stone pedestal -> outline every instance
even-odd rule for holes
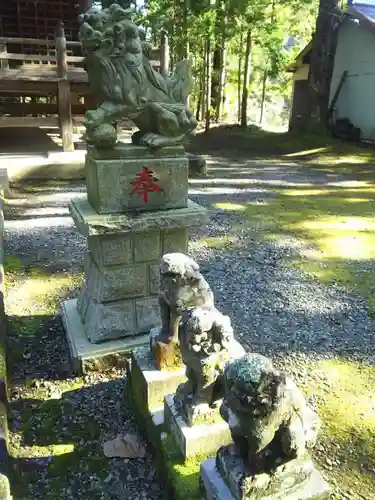
[[[131,358],[131,386],[133,397],[137,399],[137,406],[145,411],[152,414],[159,413],[162,421],[161,417],[164,413],[164,396],[175,392],[179,384],[186,381],[185,371],[185,367],[172,371],[162,371],[157,369],[152,352],[149,346],[145,346],[133,350]]]
[[[70,211],[79,232],[87,238],[87,251],[85,257],[85,283],[76,304],[81,323],[79,329],[84,331],[90,343],[99,344],[119,339],[129,339],[129,346],[135,345],[133,339],[138,336],[143,336],[160,323],[158,297],[159,274],[158,265],[161,255],[171,252],[187,252],[189,227],[200,225],[206,220],[206,210],[187,199],[188,183],[188,161],[181,146],[159,149],[155,151],[139,146],[120,144],[113,149],[105,150],[88,147],[86,163],[87,200],[71,200]],[[72,353],[79,351],[75,345],[77,332],[71,330],[68,334]],[[65,317],[64,324],[71,329],[73,322]],[[63,316],[71,309],[63,307]],[[98,349],[93,347],[97,355]]]
[[[216,452],[220,446],[231,443],[231,434],[227,423],[222,420],[218,412],[216,417],[209,421],[191,426],[189,426],[185,417],[174,401],[174,394],[164,397],[164,417],[166,428],[171,434],[176,445],[185,459],[197,455],[207,456]]]
[[[209,500],[321,500],[329,498],[330,490],[328,484],[317,470],[308,455],[279,466],[273,474],[269,475],[264,473],[251,476],[245,471],[245,465],[243,459],[235,454],[231,454],[231,447],[225,446],[218,451],[216,459],[205,460],[201,465],[201,482],[205,496]]]

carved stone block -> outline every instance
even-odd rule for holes
[[[129,264],[133,262],[133,240],[131,235],[113,235],[108,236],[94,236],[88,238],[88,247],[92,257],[98,266],[107,266],[125,264]]]
[[[163,254],[168,253],[172,253],[176,252],[187,253],[188,247],[188,229],[184,228],[176,228],[174,229],[168,229],[163,232]]]
[[[149,271],[149,293],[152,294],[158,294],[160,282],[159,263],[157,262],[148,265]]]
[[[149,156],[149,148],[129,145],[129,153],[134,152],[134,157],[124,157],[122,149],[117,158],[112,150],[110,159],[96,159],[92,149],[89,149],[86,158],[86,178],[88,199],[93,208],[100,214],[119,213],[130,211],[147,211],[160,209],[183,208],[187,206],[188,177],[188,158],[184,155],[168,157]]]
[[[135,300],[136,320],[136,327],[138,332],[147,332],[152,328],[160,323],[159,314],[159,306],[157,297],[146,297],[144,298]]]
[[[141,297],[146,294],[147,274],[146,264],[135,264],[124,266],[99,267],[93,264],[87,280],[87,290],[90,297],[99,302],[106,302],[134,297],[140,296]]]
[[[145,231],[147,232],[135,233],[134,236],[134,256],[135,262],[143,262],[155,260],[161,256],[161,252],[160,231]]]
[[[107,340],[116,339],[137,334],[136,327],[134,304],[134,300],[127,300],[108,303],[100,303],[90,298],[88,305],[84,327],[86,334],[91,342],[96,343]]]

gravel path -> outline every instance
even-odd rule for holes
[[[276,194],[266,190],[273,187],[346,182],[355,180],[348,176],[322,173],[295,165],[257,164],[253,162],[232,162],[229,168],[226,160],[216,159],[210,163],[209,178],[191,181],[190,197],[211,210],[211,223],[191,236],[190,253],[201,265],[204,274],[214,291],[218,308],[231,316],[237,336],[247,348],[273,357],[278,365],[293,373],[299,382],[306,376],[306,366],[322,359],[338,355],[370,364],[374,363],[375,356],[373,346],[374,322],[369,318],[365,303],[338,286],[327,287],[313,281],[299,271],[282,264],[285,257],[299,254],[304,249],[300,241],[287,237],[277,244],[261,242],[255,233],[249,234],[241,211],[225,211],[215,207],[215,203],[262,203]],[[15,191],[25,197],[10,200],[6,225],[7,254],[18,256],[28,263],[59,271],[82,271],[85,241],[77,232],[67,211],[67,201],[74,196],[85,196],[83,183],[40,188],[35,193]],[[105,474],[93,474],[79,462],[79,474],[68,475],[62,487],[61,500],[95,498],[162,499],[161,489],[150,457],[135,464],[117,460],[109,460]],[[94,418],[100,428],[100,439],[113,439],[120,432],[136,432],[136,424],[124,397],[123,367],[118,367],[107,373],[95,373],[86,378],[79,390],[64,394],[63,399],[79,412],[82,420]],[[59,317],[50,319],[44,326],[42,345],[39,337],[25,341],[31,356],[22,359],[14,371],[13,406],[11,430],[15,442],[19,416],[16,403],[27,397],[24,380],[36,378],[45,380],[47,392],[57,390],[54,381],[68,377],[68,353]],[[29,499],[42,499],[48,488],[48,479],[45,466],[39,464]],[[236,236],[229,249],[209,247],[202,238],[232,235]],[[83,434],[81,450],[100,452],[100,440],[88,440]],[[69,414],[58,419],[59,429],[69,428]],[[35,443],[38,437],[33,435],[30,440]],[[8,306],[12,309],[11,297]]]

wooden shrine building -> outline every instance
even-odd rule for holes
[[[83,68],[83,56],[80,42],[78,40],[78,15],[91,7],[91,0],[0,0],[0,127],[18,126],[59,125],[64,151],[74,151],[73,136],[73,122],[82,119],[89,99],[87,75]]]

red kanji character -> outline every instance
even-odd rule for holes
[[[134,186],[130,194],[137,193],[143,199],[145,203],[148,203],[148,193],[151,192],[162,191],[162,188],[158,185],[154,183],[157,179],[153,174],[151,170],[146,167],[143,167],[141,172],[136,175],[136,179],[129,184]]]

